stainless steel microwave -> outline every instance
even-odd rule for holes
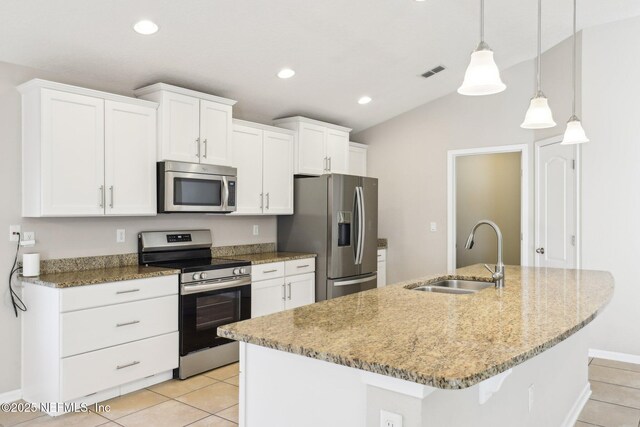
[[[158,213],[228,213],[236,211],[236,205],[237,183],[236,178],[237,172],[236,168],[192,163],[169,161],[157,162],[157,169]]]

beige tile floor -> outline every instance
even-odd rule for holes
[[[171,380],[102,403],[110,406],[110,412],[68,414],[54,418],[41,413],[0,413],[0,427],[27,426],[61,426],[86,427],[149,426],[232,427],[238,424],[238,364],[232,364],[183,381]],[[600,359],[590,359],[589,374],[592,390],[592,395],[579,417],[576,427],[600,426],[605,427],[640,427],[640,365],[631,364]]]
[[[71,413],[54,418],[42,413],[8,413],[0,412],[0,427],[27,426],[68,427],[123,427],[153,426],[180,427],[184,426],[195,427],[237,427],[238,419],[238,364],[236,363],[184,380],[171,380],[101,403],[110,406],[110,410],[106,412]]]

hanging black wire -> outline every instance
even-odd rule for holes
[[[15,274],[23,269],[17,265],[17,263],[21,240],[21,235],[18,231],[18,240],[14,260],[9,276],[9,285],[10,295],[14,311],[16,317],[18,317],[18,311],[25,312],[27,311],[27,307],[14,289],[12,283],[14,274]]]

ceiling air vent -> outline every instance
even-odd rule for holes
[[[430,70],[429,70],[422,74],[422,77],[427,78],[428,78],[444,70],[445,70],[446,67],[440,65],[436,67]]]

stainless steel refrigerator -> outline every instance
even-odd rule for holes
[[[316,301],[325,300],[369,289],[375,288],[377,283],[378,196],[378,180],[374,178],[334,174],[317,177],[296,177],[294,183],[294,214],[290,216],[278,216],[278,251],[295,251],[317,253],[316,272]]]

